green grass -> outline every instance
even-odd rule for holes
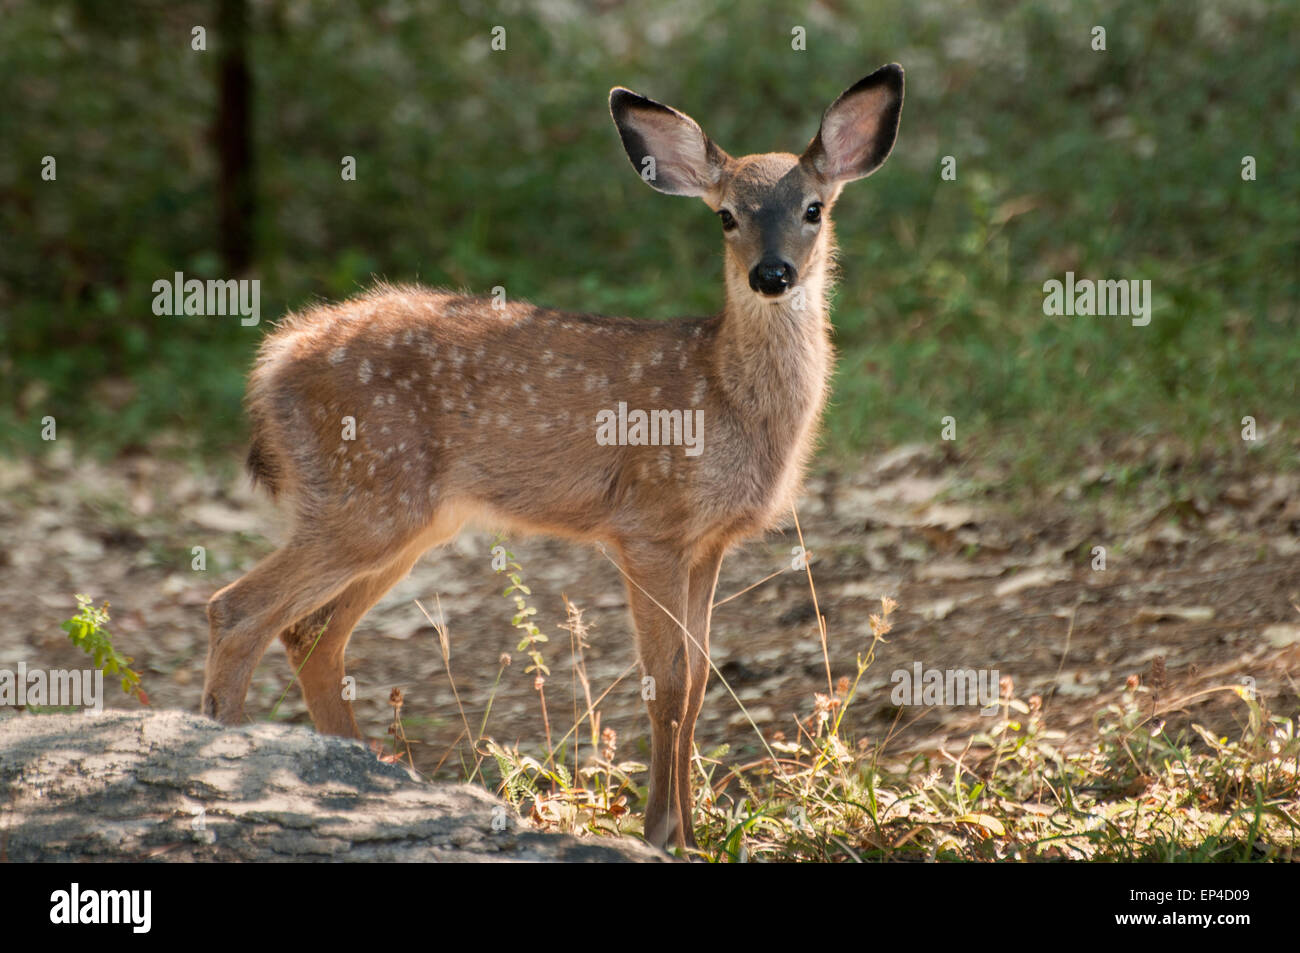
[[[737,9],[718,1],[676,5],[649,23],[635,4],[597,13],[577,4],[495,17],[463,13],[457,4],[340,11],[305,25],[289,7],[257,8],[252,52],[258,181],[257,258],[265,324],[288,308],[349,294],[376,276],[484,290],[501,283],[512,295],[566,308],[665,317],[711,311],[720,304],[720,240],[713,217],[700,204],[656,195],[635,180],[607,116],[605,90],[622,82],[690,112],[732,153],[801,148],[834,94],[884,61],[901,60],[908,70],[907,100],[896,154],[875,178],[850,186],[835,213],[843,273],[834,314],[841,357],[827,433],[830,452],[852,456],[900,441],[935,441],[944,415],[956,417],[960,451],[1005,460],[1017,480],[1040,482],[1115,436],[1178,441],[1196,455],[1240,453],[1239,420],[1249,413],[1274,434],[1260,456],[1271,465],[1294,464],[1300,287],[1300,174],[1293,92],[1300,10],[1282,3],[1127,4],[851,2],[817,10],[767,1]],[[18,3],[0,40],[0,137],[0,225],[11,238],[0,272],[0,449],[38,452],[40,419],[50,413],[79,448],[107,453],[166,440],[185,453],[228,455],[243,438],[242,379],[263,328],[241,328],[236,319],[153,317],[150,283],[179,269],[191,277],[217,277],[210,142],[214,60],[188,50],[189,29],[208,5],[138,3],[109,18],[89,2]],[[1146,329],[1115,318],[1045,318],[1041,283],[1068,270],[1080,276],[1151,279],[1157,308]],[[42,182],[34,171],[49,152],[60,159],[58,182]],[[486,38],[499,19],[507,29],[507,52],[489,53]],[[1108,26],[1106,53],[1088,47],[1093,24]],[[808,28],[808,51],[790,50],[791,25]],[[357,157],[358,180],[340,181],[340,156]],[[940,181],[942,156],[957,158],[957,181]],[[1244,154],[1258,160],[1257,181],[1239,177]]]

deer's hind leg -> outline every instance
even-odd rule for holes
[[[393,586],[407,575],[420,553],[416,551],[405,553],[382,569],[355,579],[338,595],[321,607],[282,631],[280,636],[301,686],[313,722],[318,732],[362,739],[350,701],[344,697],[343,688],[345,650],[354,628],[361,619]]]
[[[300,666],[304,695],[318,731],[361,738],[349,701],[342,697],[344,651],[352,630],[369,609],[408,572],[424,550],[455,535],[465,519],[454,507],[442,506],[428,519],[402,525],[386,524],[382,533],[355,522],[337,527],[323,520],[303,520],[293,538],[243,577],[218,592],[209,603],[210,641],[203,696],[203,713],[229,724],[240,724],[252,673],[273,638],[280,633],[296,671]]]
[[[203,713],[231,725],[243,721],[243,704],[254,670],[274,636],[339,599],[340,625],[330,627],[337,632],[348,626],[337,648],[340,657],[350,627],[402,574],[383,572],[395,563],[395,554],[407,560],[403,568],[408,570],[418,552],[408,553],[421,534],[417,528],[398,527],[386,533],[370,532],[371,526],[331,525],[341,514],[332,514],[334,520],[303,520],[287,544],[263,560],[240,579],[216,593],[208,603],[210,638],[202,705]],[[371,596],[372,585],[365,580],[378,575],[388,581]],[[326,660],[334,650],[334,636],[326,650]],[[349,714],[348,735],[354,731]],[[330,727],[341,727],[333,719]]]
[[[242,723],[244,702],[253,672],[274,635],[337,596],[358,575],[371,567],[348,554],[347,548],[331,546],[319,539],[295,538],[265,559],[237,581],[217,592],[208,603],[210,634],[202,705],[204,713],[230,725]]]

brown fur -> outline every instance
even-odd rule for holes
[[[288,543],[210,601],[211,636],[203,711],[228,722],[239,722],[252,670],[278,632],[301,679],[311,717],[321,731],[361,737],[349,704],[340,696],[344,650],[353,627],[429,546],[450,539],[470,518],[499,527],[609,543],[630,580],[629,596],[643,670],[653,678],[651,787],[646,837],[658,844],[692,845],[690,771],[694,728],[708,675],[708,625],[719,565],[731,544],[770,529],[790,514],[826,398],[832,355],[825,298],[834,246],[828,214],[844,182],[873,172],[893,144],[902,92],[901,69],[888,66],[845,93],[824,117],[822,131],[834,128],[836,151],[827,153],[821,132],[801,157],[781,153],[731,159],[686,116],[621,89],[612,93],[613,114],[634,164],[648,153],[661,161],[656,189],[701,197],[715,210],[728,209],[738,224],[726,234],[725,308],[718,316],[664,323],[587,315],[409,286],[380,285],[356,299],[291,315],[264,341],[250,379],[247,402],[253,430],[248,465],[255,479],[292,502],[295,519]],[[599,445],[595,414],[622,401],[628,409],[703,410],[703,452],[691,457],[682,446]],[[759,258],[776,255],[795,269],[798,284],[778,298],[752,291],[747,277]],[[803,216],[813,200],[825,206],[815,228]],[[355,439],[342,439],[348,417],[355,419]]]

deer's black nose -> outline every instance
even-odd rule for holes
[[[795,270],[789,263],[776,259],[764,259],[750,271],[749,283],[752,290],[766,295],[775,296],[784,292],[795,282],[796,274]]]

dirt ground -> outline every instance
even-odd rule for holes
[[[1230,735],[1246,710],[1229,691],[1206,691],[1250,678],[1273,712],[1296,714],[1300,641],[1300,478],[1293,474],[1225,472],[1211,498],[1154,498],[1107,506],[1112,473],[1081,460],[1079,475],[1015,511],[968,488],[997,482],[973,463],[930,448],[911,445],[848,470],[821,470],[811,479],[799,512],[821,609],[827,619],[832,676],[850,675],[870,640],[868,618],[886,594],[900,602],[888,643],[880,646],[847,721],[854,738],[889,741],[889,755],[961,749],[982,720],[974,707],[909,707],[901,712],[890,703],[891,673],[919,662],[927,669],[989,668],[1014,680],[1017,697],[1043,696],[1048,728],[1067,733],[1066,748],[1092,744],[1094,715],[1119,697],[1129,675],[1150,676],[1152,659],[1164,657],[1171,726],[1193,720]],[[0,460],[0,667],[85,668],[58,625],[75,612],[74,592],[111,603],[115,644],[134,659],[154,706],[198,710],[207,638],[205,601],[271,549],[284,519],[233,470],[220,474],[143,453],[100,464],[78,459],[63,445],[40,464]],[[471,727],[478,729],[504,652],[512,655],[493,701],[487,735],[536,751],[545,734],[539,701],[510,621],[514,608],[491,565],[493,537],[480,531],[429,553],[360,625],[350,644],[348,672],[357,679],[357,719],[371,736],[385,738],[393,686],[405,692],[404,720],[420,769],[431,771],[457,741],[463,727],[435,633],[413,600],[435,613],[439,601],[450,632],[450,669]],[[795,736],[795,717],[806,717],[827,679],[806,573],[793,570],[794,529],[734,551],[722,567],[719,602],[774,573],[775,577],[716,608],[712,643],[714,663],[765,735]],[[549,643],[542,650],[552,671],[545,688],[552,733],[557,739],[574,724],[573,668],[561,594],[583,607],[590,629],[587,668],[606,725],[617,730],[621,757],[646,758],[648,728],[635,669],[635,655],[621,577],[600,552],[543,538],[509,540]],[[715,674],[696,737],[704,751],[728,741],[737,760],[761,750],[753,728]],[[278,718],[310,723],[278,641],[256,672],[247,707],[250,718],[265,719],[288,688]],[[139,703],[113,690],[108,705],[131,708]],[[191,568],[195,546],[206,548],[206,570]],[[1105,547],[1105,570],[1094,568],[1096,546]],[[460,771],[453,755],[441,773]]]

